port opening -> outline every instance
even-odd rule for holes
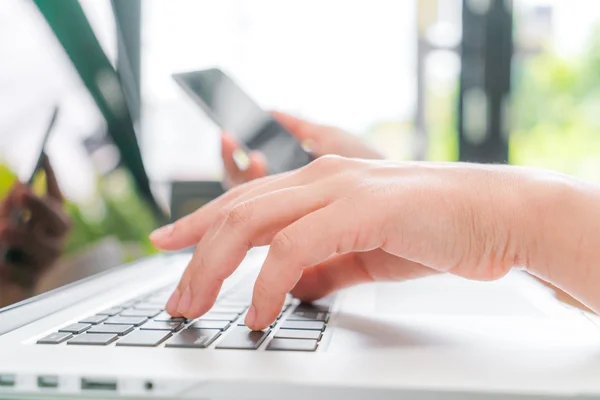
[[[14,375],[4,375],[0,374],[0,387],[14,387],[15,385],[16,379]]]
[[[81,390],[107,391],[117,391],[117,382],[116,380],[96,378],[81,378]]]
[[[38,387],[41,388],[58,388],[58,377],[56,376],[39,376],[37,380]]]

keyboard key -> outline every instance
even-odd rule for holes
[[[72,338],[74,336],[70,333],[66,332],[57,332],[49,335],[37,341],[38,344],[59,344],[67,340]]]
[[[296,308],[295,312],[298,311],[308,311],[325,312],[329,312],[330,310],[330,305],[326,303],[322,304],[308,303],[300,303]]]
[[[67,332],[77,334],[81,333],[89,329],[92,325],[88,324],[78,323],[76,323],[59,329],[59,332]]]
[[[245,323],[243,319],[241,319],[240,322],[237,323],[237,326],[245,326]],[[271,328],[274,328],[277,324],[278,321],[273,322],[269,327]]]
[[[314,330],[305,330],[283,329],[279,329],[274,336],[275,338],[296,339],[303,339],[320,340],[322,336],[322,332]]]
[[[139,302],[141,300],[136,299],[132,299],[132,300],[127,301],[120,304],[119,307],[124,308],[129,308],[133,306]]]
[[[163,312],[154,318],[154,321],[165,322],[180,322],[182,323],[187,322],[187,319],[182,317],[176,317],[178,318],[173,317],[166,312]]]
[[[198,318],[201,320],[205,320],[226,321],[232,322],[239,318],[239,314],[235,313],[223,313],[209,312]]]
[[[134,327],[133,325],[114,325],[102,324],[100,325],[96,325],[91,328],[87,332],[87,334],[111,334],[124,335],[133,331]]]
[[[292,351],[315,351],[317,347],[317,340],[299,339],[288,339],[276,338],[272,339],[267,347],[267,350]]]
[[[182,328],[184,324],[179,322],[157,322],[153,321],[149,322],[141,327],[142,330],[153,330],[166,331],[175,332]]]
[[[163,304],[163,305],[167,303],[172,293],[173,292],[170,292],[166,294],[158,294],[150,296],[144,300],[145,302],[154,303],[159,303]]]
[[[310,330],[314,330],[321,331],[325,329],[325,323],[321,321],[289,321],[287,320],[282,323],[281,328],[286,329]]]
[[[153,311],[157,309],[161,310],[162,312],[164,304],[166,303],[155,303],[144,302],[136,304],[133,308],[133,309],[138,310],[148,310]]]
[[[107,345],[111,343],[117,339],[118,335],[105,333],[103,334],[86,334],[81,335],[77,336],[73,339],[70,340],[66,343],[69,345],[97,345],[101,346],[103,345]]]
[[[228,332],[224,338],[217,344],[216,349],[243,349],[254,350],[259,347],[269,334],[270,330],[262,331],[252,331],[244,327],[236,327]]]
[[[103,315],[94,315],[96,316],[91,316],[83,319],[80,321],[78,322],[82,323],[91,324],[93,325],[101,323],[105,321],[108,317],[109,316]]]
[[[206,348],[216,339],[221,335],[221,331],[213,329],[186,329],[170,339],[165,345],[165,347],[180,348]]]
[[[209,310],[209,313],[234,313],[239,315],[246,311],[247,307],[222,305],[216,304],[213,308]]]
[[[248,308],[250,303],[249,301],[228,299],[225,299],[218,301],[215,307],[235,307],[244,308],[244,309]]]
[[[309,320],[320,321],[327,322],[329,318],[329,314],[330,313],[316,310],[301,309],[293,312],[287,319],[291,321],[292,320],[300,320],[298,321]]]
[[[123,311],[120,315],[122,316],[133,317],[144,317],[151,318],[157,316],[160,312],[161,314],[162,310],[158,308],[154,308],[156,309],[148,310],[128,309]]]
[[[145,317],[130,317],[120,316],[116,316],[110,318],[105,321],[105,324],[114,325],[130,325],[139,326],[145,323],[148,319]]]
[[[149,347],[153,347],[158,345],[171,336],[171,332],[160,331],[154,330],[150,331],[142,330],[138,330],[123,338],[119,340],[116,344],[118,346],[126,346]]]
[[[231,325],[229,321],[224,321],[204,320],[200,320],[195,322],[190,326],[190,328],[195,329],[213,329],[226,330]]]
[[[98,313],[100,315],[104,315],[113,316],[118,314],[122,312],[124,309],[120,307],[113,307]]]

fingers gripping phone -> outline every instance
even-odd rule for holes
[[[217,125],[234,137],[243,146],[245,151],[253,150],[261,152],[266,158],[269,174],[275,174],[299,168],[307,164],[312,160],[312,156],[302,148],[301,144],[268,113],[261,109],[259,105],[248,96],[232,79],[219,69],[214,68],[205,70],[174,74],[173,78],[184,90],[205,112]]]

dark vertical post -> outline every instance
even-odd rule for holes
[[[460,83],[459,110],[459,157],[461,161],[492,163],[502,163],[508,161],[508,137],[510,128],[508,123],[511,74],[511,63],[513,50],[512,31],[513,18],[512,0],[463,0],[463,40],[461,52],[462,65]]]
[[[118,48],[117,71],[121,79],[129,103],[132,116],[136,122],[140,118],[141,97],[140,87],[141,77],[141,0],[112,0],[112,4],[117,30],[117,44]]]

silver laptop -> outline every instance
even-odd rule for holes
[[[158,223],[146,186],[119,161],[120,151],[94,128],[102,118],[76,76],[69,80],[68,74],[48,80],[46,70],[35,76],[33,68],[8,70],[21,73],[40,91],[16,90],[4,107],[19,109],[19,95],[26,105],[31,98],[39,100],[22,125],[11,124],[10,141],[3,133],[0,143],[2,173],[20,168],[21,156],[33,139],[25,134],[43,129],[34,121],[45,120],[46,112],[35,113],[43,107],[44,96],[64,83],[69,89],[47,151],[68,204],[64,207],[72,225],[59,258],[40,269],[32,269],[25,257],[10,258],[15,275],[2,274],[0,314],[0,398],[155,398],[232,399],[365,399],[600,398],[600,330],[594,316],[558,302],[552,292],[518,270],[496,283],[469,282],[450,276],[436,276],[410,282],[369,284],[347,289],[313,304],[302,304],[290,297],[276,322],[266,331],[250,332],[243,324],[254,279],[264,258],[266,249],[253,249],[235,274],[227,281],[213,310],[196,320],[173,319],[163,311],[164,304],[191,257],[191,253],[154,254],[145,237]],[[39,14],[32,25],[23,19],[17,7],[33,7],[31,2],[13,2],[12,20],[24,30],[48,33]],[[56,49],[56,42],[39,36],[50,59],[26,65],[40,65],[43,70],[54,64],[67,65],[67,56]],[[16,40],[11,66],[24,50]],[[35,270],[34,279],[22,279]]]

